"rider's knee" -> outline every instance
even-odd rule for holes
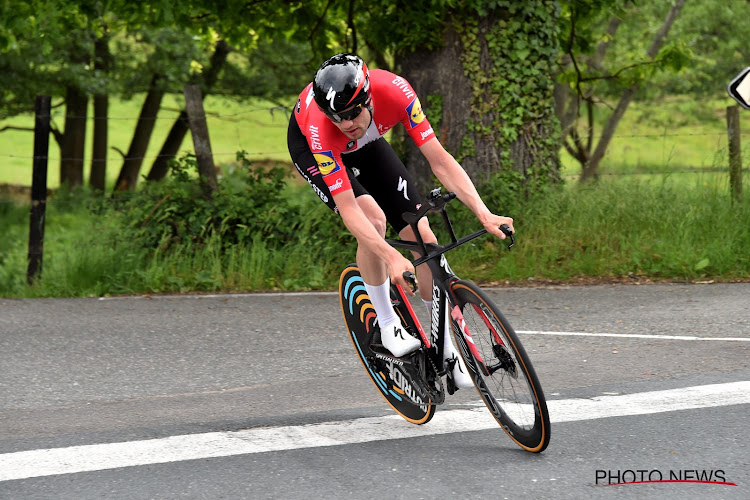
[[[427,218],[424,218],[419,221],[418,226],[422,240],[426,243],[430,243],[437,244],[437,239],[430,226]],[[404,239],[412,241],[416,238],[412,229],[412,228],[407,226],[401,231],[400,236]]]
[[[371,223],[381,237],[385,237],[386,232],[387,228],[387,223],[386,218],[383,212],[381,210],[380,214],[375,214],[368,216]]]

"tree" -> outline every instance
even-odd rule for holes
[[[632,4],[621,5],[610,0],[588,1],[572,0],[566,4],[567,8],[563,32],[565,53],[563,71],[555,92],[556,112],[561,124],[566,150],[583,165],[580,180],[584,182],[598,177],[599,166],[621,118],[645,81],[651,79],[658,70],[670,67],[674,70],[679,70],[685,62],[685,52],[672,44],[659,53],[664,46],[666,37],[686,0],[676,0],[651,40],[648,49],[642,49],[644,29],[654,17],[654,11],[640,12],[646,18],[638,23],[632,22],[638,12]],[[615,97],[619,101],[606,121],[598,141],[594,145],[594,106],[608,96]],[[615,36],[622,24],[626,9],[628,22],[637,25],[634,36]],[[621,46],[616,57],[607,57],[608,50],[614,42]],[[581,108],[584,103],[586,108],[585,125],[580,128]],[[601,35],[596,34],[596,24],[607,26]],[[602,21],[607,14],[611,16],[606,23]]]
[[[380,23],[363,23],[363,36],[371,45],[393,47],[395,67],[415,88],[439,139],[464,167],[475,182],[483,182],[498,174],[527,194],[559,180],[559,138],[552,104],[553,82],[552,78],[558,54],[558,8],[554,0],[512,1],[471,1],[467,2],[434,0],[430,2],[412,3],[370,2],[370,17],[379,17]],[[408,142],[407,164],[423,190],[432,186],[426,162],[412,145]]]
[[[636,81],[629,86],[622,95],[615,109],[610,116],[605,125],[597,145],[592,154],[584,166],[580,179],[585,182],[597,176],[599,165],[613,136],[619,122],[640,86],[640,82]],[[663,44],[665,36],[667,35],[686,0],[676,0],[666,17],[662,26],[655,36],[646,54],[648,60],[653,60],[656,56]]]

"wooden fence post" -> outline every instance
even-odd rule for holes
[[[210,196],[217,190],[217,179],[203,103],[199,85],[185,85],[183,91],[186,102],[186,109],[197,161],[199,174],[203,183],[205,192]]]
[[[728,132],[729,154],[730,180],[730,192],[733,202],[740,202],[742,193],[742,165],[740,135],[739,105],[727,106],[727,120]]]
[[[37,96],[35,103],[35,123],[32,183],[27,277],[27,281],[31,286],[41,274],[42,269],[46,206],[48,156],[50,128],[50,96]]]

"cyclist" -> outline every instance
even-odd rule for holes
[[[383,344],[395,357],[403,356],[419,348],[421,342],[407,333],[391,306],[389,289],[391,282],[398,283],[411,294],[410,288],[403,278],[404,271],[414,272],[411,262],[385,241],[386,221],[403,239],[414,240],[413,232],[402,219],[402,213],[416,211],[422,202],[405,167],[382,135],[400,121],[426,158],[439,181],[469,207],[488,231],[502,239],[506,237],[498,228],[504,223],[513,228],[513,219],[494,214],[485,206],[468,175],[436,138],[433,130],[423,112],[417,95],[405,79],[385,70],[369,70],[361,57],[343,52],[331,57],[320,66],[313,80],[302,92],[292,113],[288,130],[288,148],[296,168],[326,205],[340,215],[346,227],[357,240],[357,263],[378,319]],[[471,380],[450,339],[447,335],[443,352],[446,359],[455,358],[453,377],[458,387],[471,387]],[[431,243],[438,242],[424,217],[418,225],[423,241]],[[416,272],[422,282],[432,283],[429,267],[423,264]],[[431,306],[431,287],[420,287],[420,296],[430,312]]]

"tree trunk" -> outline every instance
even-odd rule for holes
[[[614,111],[610,116],[605,125],[601,136],[593,153],[583,168],[579,181],[584,182],[589,180],[598,178],[598,168],[617,127],[621,119],[639,87],[639,83],[633,83],[622,95]],[[647,56],[649,60],[655,58],[663,44],[664,40],[676,18],[677,18],[686,0],[676,0],[660,29],[655,36],[653,41],[647,52]]]
[[[88,99],[86,95],[79,89],[69,85],[66,90],[66,113],[64,130],[61,147],[60,174],[60,182],[71,187],[83,184],[83,171]]]
[[[574,126],[579,114],[580,106],[582,101],[590,101],[592,94],[592,90],[585,91],[580,88],[580,82],[574,93],[567,83],[556,83],[554,92],[555,104],[555,111],[561,126],[562,137],[565,138],[574,133]],[[609,20],[608,26],[602,41],[598,44],[594,54],[584,61],[585,67],[596,70],[600,70],[607,51],[622,21],[620,17],[614,17]],[[573,64],[573,59],[570,54],[565,54],[562,65],[565,69]],[[588,137],[593,135],[592,124],[589,123]],[[591,151],[586,151],[586,157],[590,156]]]
[[[164,93],[159,84],[161,79],[160,75],[154,75],[151,82],[150,89],[144,101],[132,140],[128,151],[124,159],[122,167],[115,186],[115,191],[135,190],[140,170],[154,127],[156,119]]]
[[[162,179],[166,176],[168,169],[169,161],[176,156],[187,132],[189,128],[188,116],[186,111],[182,110],[172,126],[159,153],[154,161],[147,177],[147,181],[157,181]]]
[[[173,124],[157,157],[153,163],[146,180],[160,180],[166,176],[168,169],[168,162],[176,156],[187,132],[189,128],[187,113],[183,110]],[[211,58],[210,65],[203,77],[203,89],[204,97],[209,94],[210,88],[217,82],[219,72],[224,65],[231,48],[224,40],[219,40],[216,45],[214,52]]]
[[[522,177],[525,194],[542,184],[559,180],[559,142],[556,138],[551,78],[541,102],[549,103],[547,110],[537,110],[535,119],[527,119],[520,127],[507,124],[507,111],[492,103],[497,102],[497,93],[493,94],[489,82],[497,71],[498,60],[504,58],[503,54],[490,54],[491,50],[485,36],[498,26],[497,17],[490,16],[477,19],[477,46],[467,45],[460,34],[461,27],[449,28],[444,38],[445,45],[437,51],[417,50],[396,59],[402,74],[416,91],[438,138],[447,150],[453,154],[476,184],[482,184],[499,172],[515,172]],[[427,162],[411,141],[407,141],[408,149],[405,162],[421,192],[425,192],[434,186]],[[473,70],[466,69],[465,59],[478,55],[479,66]],[[443,104],[434,107],[435,101]],[[507,133],[511,128],[517,133]],[[544,61],[551,65],[555,61]]]
[[[101,192],[105,191],[108,141],[108,95],[99,93],[94,96],[94,108],[93,145],[89,185],[93,189]],[[109,50],[107,35],[95,41],[95,58],[94,67],[106,74],[109,70],[111,57]]]
[[[428,119],[433,127],[437,137],[446,149],[454,154],[458,151],[466,129],[471,93],[470,81],[465,75],[460,59],[462,48],[459,38],[455,31],[447,33],[445,47],[437,52],[426,50],[417,50],[398,59],[396,65],[402,69],[401,74],[411,84],[418,96]],[[428,164],[411,140],[407,140],[405,163],[419,191],[424,194],[436,186]],[[443,104],[442,114],[432,114],[433,108],[429,103],[434,96],[441,96]],[[454,103],[446,108],[445,103]],[[474,172],[470,172],[470,176],[474,178]]]

